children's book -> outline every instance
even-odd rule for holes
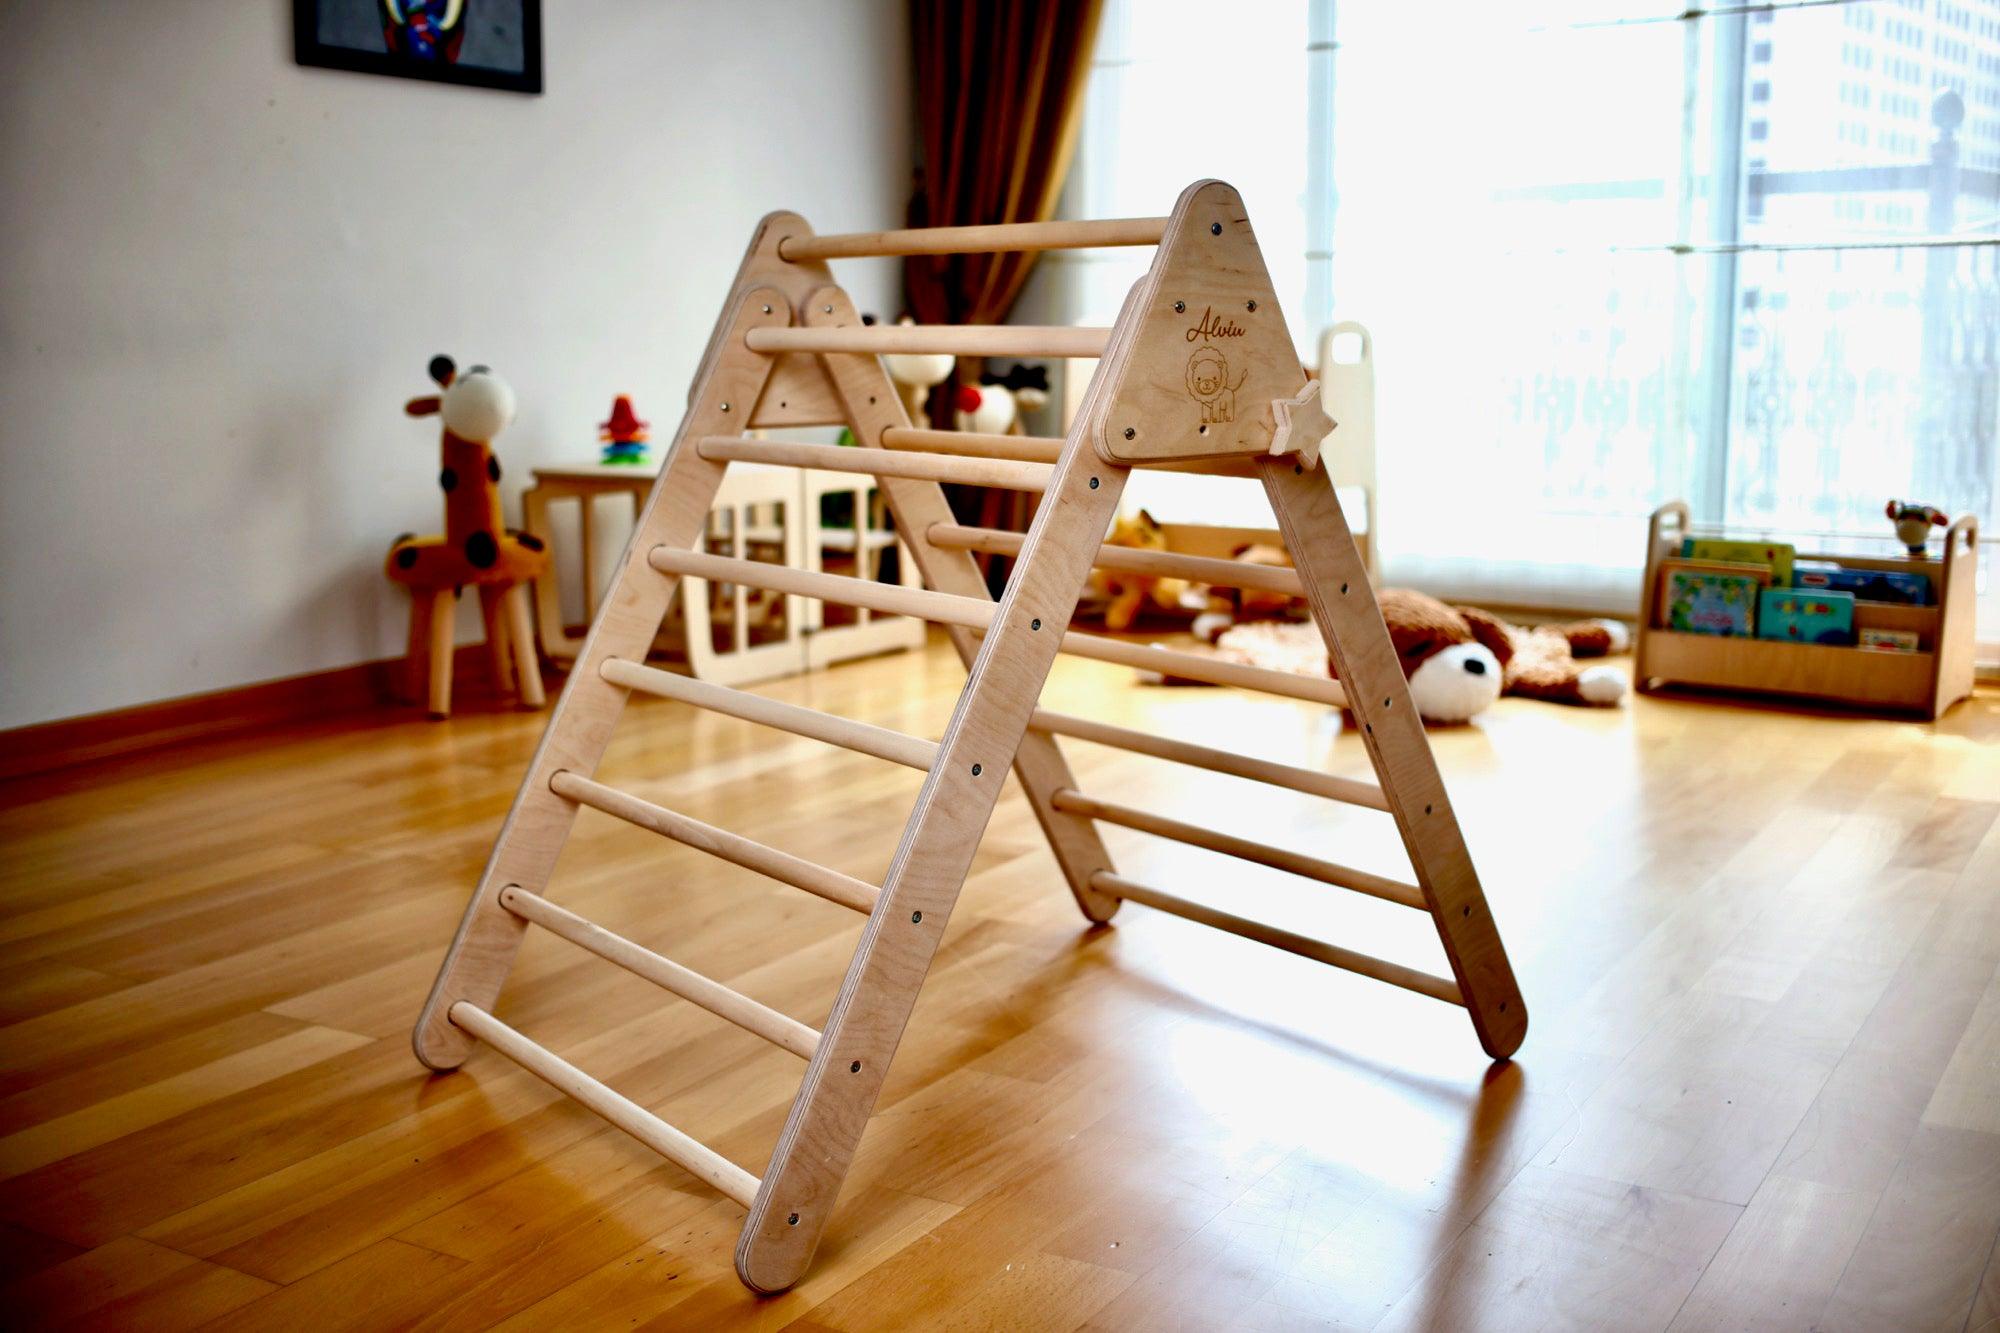
[[[1667,573],[1668,593],[1664,603],[1666,627],[1679,632],[1746,637],[1753,633],[1761,575],[1676,569]]]
[[[1698,560],[1735,562],[1757,564],[1770,568],[1773,575],[1772,582],[1779,586],[1789,586],[1792,582],[1795,547],[1789,543],[1691,537],[1684,539],[1681,557]]]
[[[1879,628],[1861,628],[1859,632],[1859,647],[1866,650],[1902,653],[1914,653],[1919,651],[1919,635],[1914,631]]]
[[[1816,644],[1852,646],[1855,641],[1853,622],[1855,598],[1850,592],[1773,587],[1763,590],[1758,613],[1758,636],[1762,638]]]
[[[1670,583],[1672,574],[1677,570],[1743,576],[1753,578],[1760,589],[1771,584],[1773,575],[1768,565],[1737,562],[1701,560],[1667,557],[1659,562],[1658,586],[1655,591],[1658,606],[1664,608],[1670,605],[1672,598]]]
[[[1932,584],[1926,575],[1912,571],[1890,571],[1860,568],[1849,568],[1825,561],[1799,561],[1795,565],[1792,583],[1795,587],[1847,591],[1861,600],[1919,606],[1931,604]]]

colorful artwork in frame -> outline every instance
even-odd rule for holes
[[[299,64],[538,94],[543,91],[540,0],[293,0],[295,57]]]

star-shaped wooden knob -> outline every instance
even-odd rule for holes
[[[1304,467],[1315,467],[1321,444],[1338,424],[1325,412],[1321,399],[1321,381],[1312,379],[1298,396],[1290,399],[1274,399],[1272,405],[1275,427],[1269,451],[1273,455],[1291,453],[1297,455]]]

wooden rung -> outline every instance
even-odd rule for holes
[[[1059,460],[1065,442],[1062,438],[903,427],[887,427],[880,434],[880,445],[885,448],[1029,462],[1053,463]]]
[[[887,729],[661,670],[612,656],[601,663],[600,674],[613,684],[811,738],[925,771],[933,765],[938,747],[935,743]]]
[[[792,262],[861,257],[1022,251],[1154,245],[1160,242],[1170,219],[1164,217],[1131,218],[906,229],[809,237],[786,237],[777,246],[780,258]]]
[[[837,327],[755,327],[746,332],[745,342],[750,350],[763,353],[944,354],[956,356],[1101,357],[1112,330],[1101,327],[986,325],[866,325]]]
[[[1064,635],[1061,651],[1067,654],[1128,666],[1165,675],[1254,690],[1290,698],[1344,708],[1347,701],[1338,681],[1312,678],[1161,647],[1072,632]]]
[[[470,1003],[460,1000],[447,1011],[450,1022],[487,1044],[545,1082],[747,1208],[751,1206],[760,1185],[758,1178]]]
[[[986,600],[846,576],[799,569],[768,562],[721,557],[702,552],[657,546],[648,553],[648,562],[659,572],[738,584],[981,630],[991,623],[995,604]]]
[[[920,454],[874,448],[753,439],[729,436],[703,437],[696,446],[701,457],[716,462],[738,461],[1005,488],[1033,492],[1045,491],[1053,471],[1045,464],[984,458]]]
[[[863,881],[664,808],[573,773],[559,770],[550,777],[549,786],[557,795],[601,811],[863,913],[871,912],[880,891]]]
[[[1194,582],[1256,589],[1303,597],[1303,587],[1294,570],[1233,560],[1185,555],[1162,551],[1103,544],[1093,562],[1098,568],[1149,575],[1184,578]],[[1026,534],[952,524],[933,524],[926,534],[934,546],[1008,556],[1019,554]]]
[[[511,885],[500,893],[500,901],[509,911],[641,977],[802,1058],[811,1059],[820,1039],[819,1032],[714,980],[674,962],[524,889]]]
[[[1091,878],[1092,886],[1102,893],[1160,910],[1340,968],[1461,1006],[1465,1003],[1459,987],[1454,981],[1213,908],[1127,879],[1107,871],[1096,871]]]
[[[1055,791],[1050,802],[1058,809],[1261,864],[1411,908],[1429,910],[1420,887],[1292,851],[1097,798],[1066,788]]]
[[[1225,751],[1038,708],[1030,721],[1033,729],[1117,748],[1385,812],[1391,809],[1379,785]]]

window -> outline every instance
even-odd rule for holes
[[[1388,578],[1456,596],[1630,608],[1647,511],[1664,498],[1686,497],[1699,518],[1798,534],[1884,535],[1883,503],[1893,496],[1993,518],[2000,446],[2000,116],[2000,0],[1944,9],[1879,0],[1686,10],[1649,0],[1556,0],[1445,11],[1388,0],[1244,0],[1217,26],[1186,0],[1110,0],[1069,201],[1074,216],[1157,212],[1189,178],[1220,175],[1242,188],[1303,350],[1335,315],[1366,322],[1376,334],[1383,550]],[[1059,260],[1040,278],[1068,292],[1060,317],[1109,321],[1144,258],[1124,255]]]

